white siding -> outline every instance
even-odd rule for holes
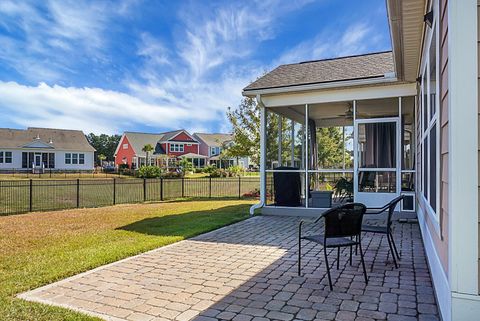
[[[22,152],[34,152],[55,153],[55,170],[94,170],[94,152],[76,151],[63,151],[48,149],[4,149],[0,148],[0,151],[12,151],[12,163],[0,163],[0,169],[6,170],[7,169],[22,169]],[[85,164],[65,164],[65,153],[83,153],[85,156]]]

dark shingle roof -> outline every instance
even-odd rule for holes
[[[225,143],[232,140],[233,139],[233,135],[229,134],[219,133],[211,133],[213,134],[205,133],[196,133],[195,132],[194,137],[198,138],[204,141],[208,146],[213,147],[220,147]]]
[[[374,78],[382,77],[386,74],[394,72],[394,63],[392,51],[345,57],[304,62],[292,64],[281,65],[249,85],[243,90],[245,91],[272,88],[285,87],[303,85],[352,80]]]
[[[90,151],[96,151],[88,142],[83,132],[78,130],[55,129],[47,128],[38,128],[30,127],[25,130],[4,128],[0,128],[0,148],[21,148],[35,142],[40,142],[46,146],[59,150]]]

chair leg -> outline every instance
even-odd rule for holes
[[[368,279],[366,270],[364,260],[364,256],[361,244],[361,240],[358,244],[359,244],[360,252],[361,262],[363,269],[365,282],[368,286]]]
[[[298,244],[298,276],[301,276],[301,237],[299,237]]]
[[[392,255],[392,256],[394,263],[395,267],[398,268],[397,262],[395,256],[389,235],[387,232],[387,238],[390,250],[390,252]]]
[[[357,244],[355,246],[355,255],[358,255],[358,236],[359,235],[355,236]]]
[[[393,234],[389,233],[389,234],[393,247],[398,260],[400,260],[400,256],[397,249],[393,236]]]
[[[339,268],[340,253],[340,247],[338,247],[337,250],[337,271]]]
[[[350,247],[350,252],[349,261],[351,267],[352,265],[352,252],[353,250],[351,245]]]
[[[330,290],[333,290],[332,281],[331,282],[330,267],[328,261],[328,257],[326,247],[324,247],[324,253],[326,266],[327,270],[327,274],[329,283]]]

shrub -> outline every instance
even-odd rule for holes
[[[209,176],[213,178],[225,177],[229,177],[229,173],[224,169],[220,169],[214,168],[216,169],[212,172],[211,172]]]
[[[119,170],[121,170],[130,169],[129,164],[120,164],[119,166]]]
[[[241,176],[242,171],[243,173],[243,168],[237,165],[238,166],[232,166],[227,169],[228,174],[232,177],[237,176]]]
[[[213,165],[209,165],[204,168],[204,173],[206,173],[210,174],[216,171],[217,169],[217,167]]]
[[[195,168],[194,171],[196,173],[204,173],[204,169],[202,168]]]
[[[183,173],[181,172],[167,172],[162,175],[163,178],[181,178],[183,177]]]
[[[157,178],[161,176],[161,170],[159,167],[153,166],[141,166],[137,172],[137,176],[141,178]]]
[[[193,172],[193,166],[192,162],[191,162],[186,159],[182,159],[179,163],[179,165],[181,168],[183,172]]]

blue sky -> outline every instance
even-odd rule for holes
[[[183,128],[193,131],[216,132],[230,130],[225,115],[228,106],[236,107],[241,99],[241,90],[258,76],[279,64],[387,50],[391,49],[385,4],[385,0],[339,1],[335,0],[301,1],[269,0],[247,1],[160,1],[125,0],[107,1],[33,1],[1,0],[0,7],[0,127],[22,128],[31,126],[80,129],[87,133],[121,133],[126,130],[154,132]]]

